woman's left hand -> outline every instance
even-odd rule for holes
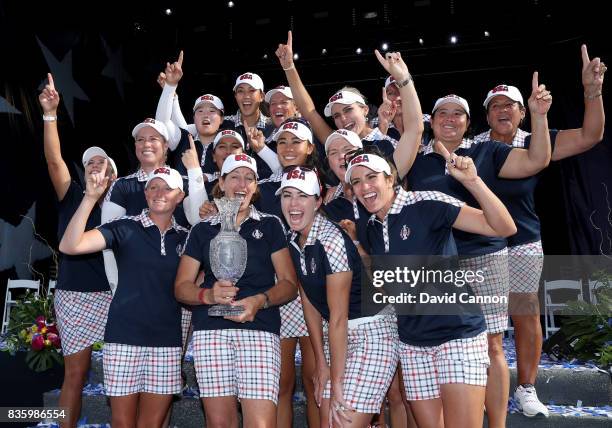
[[[604,79],[604,74],[607,68],[598,56],[591,61],[589,57],[586,44],[581,46],[582,62],[582,82],[586,95],[593,95],[601,91]]]
[[[254,151],[258,153],[264,148],[265,144],[265,138],[262,131],[255,127],[250,127],[244,120],[243,124],[247,138],[247,142]]]
[[[343,230],[348,234],[351,239],[351,240],[356,241],[357,239],[356,227],[354,222],[351,220],[346,219],[342,220],[338,223]]]
[[[261,298],[262,294],[257,294],[238,300],[232,301],[230,304],[233,306],[241,306],[245,309],[240,315],[236,316],[227,316],[223,318],[239,323],[251,322],[255,319],[255,315],[262,306]]]

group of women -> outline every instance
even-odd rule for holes
[[[208,427],[239,426],[238,402],[244,426],[291,426],[296,346],[300,344],[309,426],[366,427],[380,422],[387,401],[391,427],[482,427],[484,407],[490,427],[505,427],[510,379],[500,340],[509,320],[507,306],[462,304],[446,315],[413,314],[391,307],[365,314],[363,287],[369,280],[367,257],[425,255],[460,256],[460,268],[486,271],[485,280],[467,287],[476,295],[503,295],[525,306],[537,298],[542,253],[533,194],[538,175],[550,162],[588,150],[603,138],[604,115],[601,93],[606,66],[598,59],[590,60],[583,45],[584,127],[578,130],[549,131],[547,117],[553,97],[534,73],[527,106],[517,88],[501,84],[490,91],[484,102],[490,130],[474,139],[465,138],[470,119],[469,103],[457,94],[440,97],[431,109],[430,134],[423,138],[425,126],[415,83],[399,53],[374,54],[388,75],[376,128],[369,124],[367,101],[357,89],[345,86],[331,96],[322,113],[333,120],[335,131],[318,112],[293,63],[292,36],[275,51],[288,83],[265,92],[261,76],[249,72],[239,75],[233,88],[238,112],[226,116],[224,103],[214,94],[202,94],[193,105],[193,125],[184,119],[175,91],[182,76],[183,53],[158,76],[162,90],[155,119],[146,119],[132,130],[139,167],[135,173],[120,178],[112,160],[102,148],[90,147],[83,155],[87,188],[72,179],[61,156],[56,122],[59,97],[51,78],[39,98],[43,109],[45,154],[59,203],[62,260],[55,302],[66,367],[59,404],[77,410],[93,343],[104,338],[104,385],[111,404],[113,427],[165,426],[173,395],[181,392],[181,359],[191,324],[195,367]],[[241,199],[236,225],[249,250],[245,272],[235,284],[216,277],[211,269],[210,242],[220,230],[221,219],[211,201],[222,196]],[[547,414],[534,389],[541,337],[537,311],[514,316],[520,382],[514,397],[525,415]],[[245,308],[239,316],[209,317],[209,305],[227,303]],[[529,108],[531,133],[518,129]],[[65,426],[75,426],[79,411],[74,411]],[[267,118],[260,108],[265,101],[271,116]]]

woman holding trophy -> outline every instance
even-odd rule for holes
[[[244,420],[262,420],[266,426],[275,426],[280,374],[280,316],[278,306],[294,298],[297,294],[296,275],[286,243],[284,227],[277,217],[258,211],[252,204],[258,196],[256,162],[247,154],[232,154],[224,161],[215,195],[219,213],[209,217],[192,228],[179,266],[175,283],[175,297],[182,303],[193,305],[193,339],[195,368],[208,426],[238,426],[237,399],[240,400]],[[194,283],[199,270],[204,270],[204,282],[201,289]]]

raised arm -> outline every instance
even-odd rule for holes
[[[316,136],[320,141],[324,142],[333,131],[322,116],[317,112],[313,101],[302,82],[294,63],[293,59],[292,36],[292,31],[288,32],[287,44],[279,44],[276,54],[283,69],[292,92],[295,102],[300,113],[310,124]]]
[[[183,51],[180,51],[177,61],[171,64],[167,63],[164,73],[165,77],[165,83],[163,86],[162,93],[158,102],[156,113],[156,119],[164,123],[168,129],[169,137],[168,143],[170,150],[175,150],[181,138],[181,133],[179,127],[172,122],[172,113],[175,95],[177,86],[183,74],[182,68],[183,58]]]
[[[190,133],[188,136],[190,148],[182,153],[182,162],[187,170],[188,178],[188,195],[183,202],[183,207],[187,220],[192,226],[200,222],[199,209],[203,202],[208,200],[208,196],[204,184],[203,173],[199,163],[194,141]]]
[[[71,180],[70,174],[66,164],[62,157],[61,152],[60,140],[57,125],[57,110],[60,99],[59,93],[56,91],[51,73],[47,73],[48,82],[39,96],[39,102],[42,108],[44,116],[50,118],[55,117],[55,120],[44,120],[44,151],[49,173],[57,198],[61,201],[67,193]]]
[[[590,149],[602,140],[604,133],[605,117],[602,94],[602,90],[604,78],[604,74],[607,68],[603,62],[597,57],[590,61],[586,45],[581,45],[582,61],[582,82],[584,90],[584,110],[583,127],[576,129],[560,130],[556,136],[555,145],[552,155],[552,160],[558,160],[584,152]]]
[[[108,186],[109,178],[105,174],[107,163],[106,158],[101,173],[91,173],[86,178],[87,181],[86,190],[81,203],[70,221],[62,238],[59,247],[60,251],[65,254],[72,255],[93,253],[102,250],[106,248],[106,242],[101,232],[96,229],[85,231],[86,225],[89,215]]]
[[[171,121],[181,129],[188,129],[188,125],[183,115],[178,98],[178,94],[175,93],[173,100],[173,104],[172,108]],[[166,81],[166,76],[164,72],[159,73],[157,81],[163,91]]]
[[[403,60],[399,52],[387,53],[384,58],[377,49],[375,53],[378,60],[387,72],[393,76],[399,89],[402,102],[402,118],[404,126],[404,131],[401,136],[400,140],[393,154],[394,160],[400,179],[407,175],[416,157],[424,128],[421,108],[412,77],[409,72],[407,66]],[[383,89],[384,96],[386,99],[386,93]]]
[[[531,142],[528,150],[516,148],[512,149],[499,173],[500,178],[524,178],[532,176],[539,172],[549,164],[551,156],[551,147],[547,116],[548,111],[552,103],[552,96],[545,86],[538,83],[538,71],[533,73],[532,84],[532,93],[528,101],[532,129]]]
[[[478,175],[474,164],[471,158],[458,156],[454,153],[450,154],[441,142],[436,142],[436,151],[444,157],[447,162],[447,167],[450,175],[461,183],[477,201],[482,209],[478,209],[464,205],[453,225],[454,228],[464,231],[485,236],[500,237],[507,237],[515,234],[517,230],[512,217],[503,203],[486,185]]]

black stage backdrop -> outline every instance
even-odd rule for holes
[[[0,169],[2,176],[0,287],[3,291],[7,278],[25,277],[34,268],[47,278],[50,262],[48,251],[39,241],[44,238],[53,249],[57,247],[55,201],[43,154],[41,111],[36,98],[48,71],[52,71],[63,100],[58,115],[63,154],[75,177],[81,174],[80,155],[90,145],[102,146],[116,161],[123,176],[135,168],[131,128],[145,117],[153,116],[160,90],[155,80],[167,61],[173,61],[180,49],[185,49],[184,76],[179,88],[182,109],[188,120],[193,99],[206,91],[220,95],[229,114],[236,110],[231,91],[235,77],[246,70],[261,74],[268,89],[286,82],[273,52],[279,42],[285,42],[287,29],[294,29],[294,50],[301,56],[295,63],[321,111],[329,95],[346,83],[362,89],[373,105],[378,105],[385,74],[371,52],[386,41],[392,50],[400,50],[414,77],[424,111],[429,111],[437,97],[450,93],[460,94],[471,102],[473,131],[482,131],[485,123],[482,102],[488,90],[500,82],[517,85],[528,98],[532,72],[538,69],[541,81],[552,90],[554,101],[549,117],[550,128],[564,129],[581,126],[583,110],[580,45],[587,42],[590,55],[612,62],[607,34],[602,25],[603,13],[595,3],[587,9],[575,2],[517,1],[510,5],[462,1],[386,1],[363,3],[308,1],[250,2],[236,0],[230,9],[227,1],[187,2],[82,2],[77,6],[32,2],[0,1],[0,119],[2,150]],[[545,251],[550,254],[595,254],[611,252],[610,192],[612,188],[610,133],[606,132],[605,140],[588,153],[551,165],[544,175],[537,197]],[[31,242],[32,227],[23,217],[32,206],[38,238]],[[457,36],[457,44],[448,42],[451,35]],[[604,101],[609,92],[604,84]]]

